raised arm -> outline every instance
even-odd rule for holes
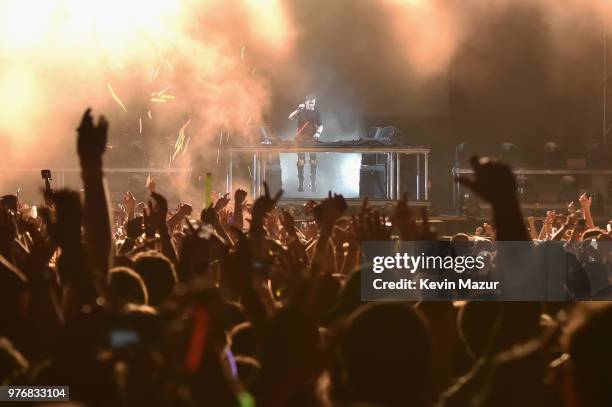
[[[497,241],[526,241],[530,239],[523,220],[516,191],[516,182],[510,167],[504,164],[475,156],[471,158],[471,164],[475,171],[475,179],[470,179],[463,177],[459,179],[461,183],[469,188],[486,201],[490,203],[493,209],[493,217],[497,233]]]
[[[529,216],[528,218],[527,216],[528,228],[529,234],[532,240],[537,240],[539,236],[537,232],[536,231],[535,219],[533,216]]]
[[[105,277],[109,267],[111,246],[111,234],[109,209],[102,165],[102,157],[106,148],[108,123],[102,115],[96,125],[91,114],[91,109],[87,109],[78,128],[77,148],[81,166],[85,194],[84,211],[85,241],[85,248],[90,266],[97,277]]]
[[[181,203],[178,209],[167,221],[167,227],[171,233],[175,228],[175,227],[179,226],[186,216],[190,216],[193,210],[191,205],[183,203]]]
[[[304,104],[300,104],[297,109],[292,112],[288,117],[289,120],[293,120],[296,118],[300,111],[301,110],[305,108],[305,106]]]
[[[152,191],[151,196],[152,199],[147,209],[149,219],[153,227],[157,232],[159,234],[162,252],[168,258],[176,265],[178,262],[175,250],[172,244],[171,238],[168,226],[166,221],[168,209],[167,200],[162,195]]]
[[[580,196],[579,201],[581,206],[584,219],[585,219],[586,227],[590,229],[595,227],[591,212],[592,197],[585,193]]]
[[[234,194],[234,203],[233,222],[233,226],[240,230],[243,230],[244,224],[243,206],[247,196],[247,192],[242,189],[237,189]]]
[[[342,215],[348,207],[342,195],[332,195],[330,191],[328,198],[323,201],[312,210],[319,227],[319,235],[316,244],[310,267],[313,275],[319,274],[322,268],[322,264],[326,256],[328,249],[329,240],[332,234],[333,228],[337,221]]]
[[[251,222],[250,227],[250,236],[256,240],[261,240],[264,238],[265,234],[263,226],[265,216],[272,210],[280,199],[283,193],[283,190],[279,190],[276,195],[272,198],[269,191],[268,185],[264,182],[264,195],[256,199],[253,205]]]
[[[60,253],[56,261],[57,267],[64,293],[62,300],[65,318],[69,319],[79,313],[83,305],[90,305],[95,304],[97,298],[104,295],[104,288],[100,279],[95,279],[92,273],[91,263],[87,257],[85,248],[81,240],[82,218],[81,202],[78,193],[71,191],[63,190],[52,194],[53,203],[55,208],[55,223],[47,225],[53,241],[57,243],[60,249]]]

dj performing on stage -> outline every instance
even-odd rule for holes
[[[171,201],[185,199],[178,186],[190,185],[194,190],[203,191],[205,174],[211,173],[210,189],[219,192],[224,190],[231,194],[238,188],[246,189],[253,198],[263,194],[263,182],[267,183],[272,193],[282,188],[283,193],[280,205],[298,206],[308,201],[326,197],[329,191],[343,195],[349,205],[359,205],[366,196],[372,205],[380,206],[389,204],[406,194],[411,206],[430,206],[430,158],[431,150],[429,146],[412,145],[403,139],[397,128],[383,125],[366,128],[349,136],[338,134],[333,124],[333,114],[328,112],[329,124],[325,123],[326,112],[319,111],[316,98],[310,95],[293,110],[288,109],[286,118],[292,129],[284,132],[273,130],[269,127],[251,127],[247,133],[232,137],[221,137],[226,142],[217,144],[217,164],[204,158],[193,160],[184,166],[179,164],[165,167],[148,165],[134,166],[109,165],[105,169],[108,178],[109,192],[113,201],[120,201],[125,191],[143,192],[150,178],[163,188]],[[75,187],[80,184],[79,168],[67,166],[51,166],[57,188]],[[35,173],[38,168],[11,169],[11,173]],[[201,191],[191,198],[200,199]]]
[[[272,190],[284,189],[283,201],[302,201],[326,196],[329,190],[361,203],[361,198],[367,196],[372,200],[382,201],[399,199],[404,192],[416,205],[429,205],[429,168],[430,148],[425,146],[404,146],[398,141],[397,130],[392,127],[373,127],[356,140],[325,142],[322,136],[324,125],[321,114],[316,106],[316,98],[310,95],[289,115],[288,120],[298,121],[294,139],[281,140],[272,138],[265,129],[261,129],[261,141],[254,145],[235,145],[227,147],[226,192],[234,191],[234,172],[238,161],[248,162],[252,195],[260,196],[265,181]]]

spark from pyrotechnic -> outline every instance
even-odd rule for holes
[[[185,131],[191,122],[191,119],[188,119],[182,126],[179,131],[178,136],[174,148],[174,152],[171,158],[170,163],[174,162],[177,155],[182,151],[184,156],[187,147],[188,141],[185,136]]]
[[[107,87],[109,90],[112,97],[123,110],[127,113],[127,110],[124,104],[115,92],[112,87],[110,83],[109,84],[108,82]]]

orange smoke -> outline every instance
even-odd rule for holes
[[[121,136],[129,126],[141,131],[144,120],[150,134],[143,133],[143,137],[151,137],[156,131],[173,140],[171,144],[158,147],[165,154],[170,152],[181,126],[191,117],[199,119],[197,128],[193,123],[186,131],[190,137],[189,150],[196,152],[218,134],[220,128],[244,128],[244,117],[250,117],[253,124],[257,124],[268,105],[268,92],[265,78],[252,74],[256,63],[249,57],[253,46],[271,61],[281,61],[291,48],[293,32],[283,7],[278,0],[255,1],[185,0],[0,0],[0,136],[4,159],[2,167],[72,166],[75,162],[74,146],[74,128],[84,107],[91,106],[96,114],[106,114],[111,120],[111,138]],[[136,114],[143,101],[154,99],[148,114]]]

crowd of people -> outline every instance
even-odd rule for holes
[[[475,176],[460,181],[493,207],[492,220],[473,233],[457,234],[450,240],[470,242],[532,241],[544,246],[548,241],[562,241],[575,266],[566,301],[493,302],[469,301],[368,302],[361,301],[361,241],[430,241],[438,239],[424,212],[415,214],[404,199],[397,201],[394,215],[388,219],[364,203],[358,215],[346,216],[347,204],[339,194],[305,206],[313,222],[296,222],[290,212],[276,208],[283,191],[252,198],[239,188],[233,195],[223,195],[199,213],[186,203],[171,211],[162,191],[151,188],[149,201],[141,204],[127,191],[119,210],[110,208],[105,188],[103,164],[108,124],[103,117],[96,122],[88,109],[78,129],[77,149],[82,171],[83,193],[47,188],[35,213],[13,195],[3,196],[0,208],[0,385],[70,386],[71,404],[87,406],[232,406],[250,407],[311,406],[612,406],[612,304],[595,300],[608,291],[612,274],[611,223],[597,228],[590,213],[590,197],[585,193],[562,214],[550,211],[541,225],[522,215],[511,168],[501,163],[476,157],[472,160]]]

